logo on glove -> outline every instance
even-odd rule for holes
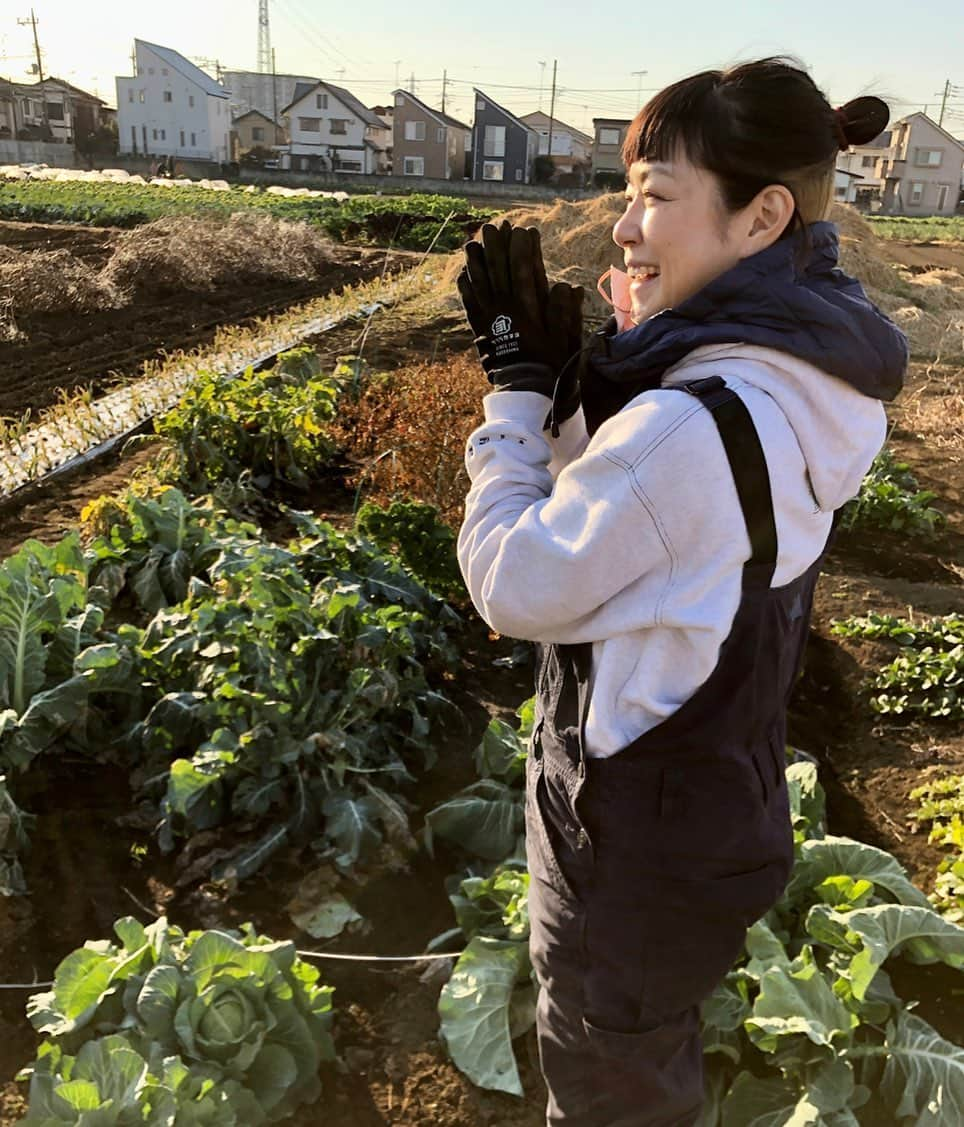
[[[492,334],[497,337],[509,333],[512,327],[511,319],[506,315],[499,315],[492,324]]]

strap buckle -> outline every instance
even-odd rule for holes
[[[711,376],[681,384],[682,389],[691,395],[699,397],[708,394],[726,387],[725,381],[719,376]]]

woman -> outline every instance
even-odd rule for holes
[[[536,729],[526,772],[532,960],[541,983],[537,1034],[549,1098],[547,1123],[579,1127],[674,1127],[696,1123],[703,1099],[699,1008],[741,952],[746,927],[776,903],[788,879],[793,855],[784,766],[786,706],[806,640],[814,584],[839,510],[857,490],[885,436],[884,406],[901,388],[908,350],[903,336],[836,267],[837,237],[828,215],[837,150],[872,139],[887,124],[887,107],[866,97],[834,111],[804,71],[778,58],[688,77],[661,92],[637,114],[624,142],[628,203],[613,232],[627,270],[614,275],[615,316],[592,344],[577,389],[571,375],[579,345],[579,291],[546,284],[534,233],[491,226],[469,247],[459,289],[495,392],[484,400],[485,422],[469,439],[466,462],[472,483],[459,542],[459,559],[475,606],[494,630],[540,643]]]

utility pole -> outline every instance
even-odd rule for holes
[[[639,108],[639,104],[641,100],[641,83],[642,77],[649,73],[645,70],[638,70],[640,71],[631,72],[631,76],[636,77],[637,79],[637,90],[636,95],[637,109]]]
[[[443,71],[442,90],[441,111],[444,115],[445,112],[447,85],[448,82],[447,77],[447,69]]]
[[[415,78],[414,71],[410,73],[409,85],[409,89],[410,93],[415,94]]]
[[[42,59],[37,30],[37,22],[33,8],[31,8],[30,19],[18,19],[18,25],[23,26],[31,25],[33,32],[38,80],[40,86],[44,139],[49,140],[51,133],[49,122],[46,97],[46,93],[43,87],[44,79]]]
[[[132,76],[136,76],[137,72],[136,54],[136,50],[132,44],[131,57]]]
[[[947,100],[950,92],[951,86],[950,80],[946,79],[943,91],[938,125],[942,128]]]
[[[548,133],[548,143],[547,154],[550,160],[552,159],[552,142],[554,119],[554,107],[556,91],[557,60],[553,61],[553,70]]]
[[[276,53],[274,48],[271,49],[271,62],[272,84],[273,106],[274,136],[274,143],[277,144],[278,137],[277,133],[278,123],[278,108],[276,58]]]

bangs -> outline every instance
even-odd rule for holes
[[[704,167],[707,163],[707,142],[712,130],[715,106],[714,92],[723,73],[716,70],[695,75],[671,85],[658,93],[641,109],[627,130],[621,156],[627,170],[635,161],[671,161],[681,149],[691,164]]]

